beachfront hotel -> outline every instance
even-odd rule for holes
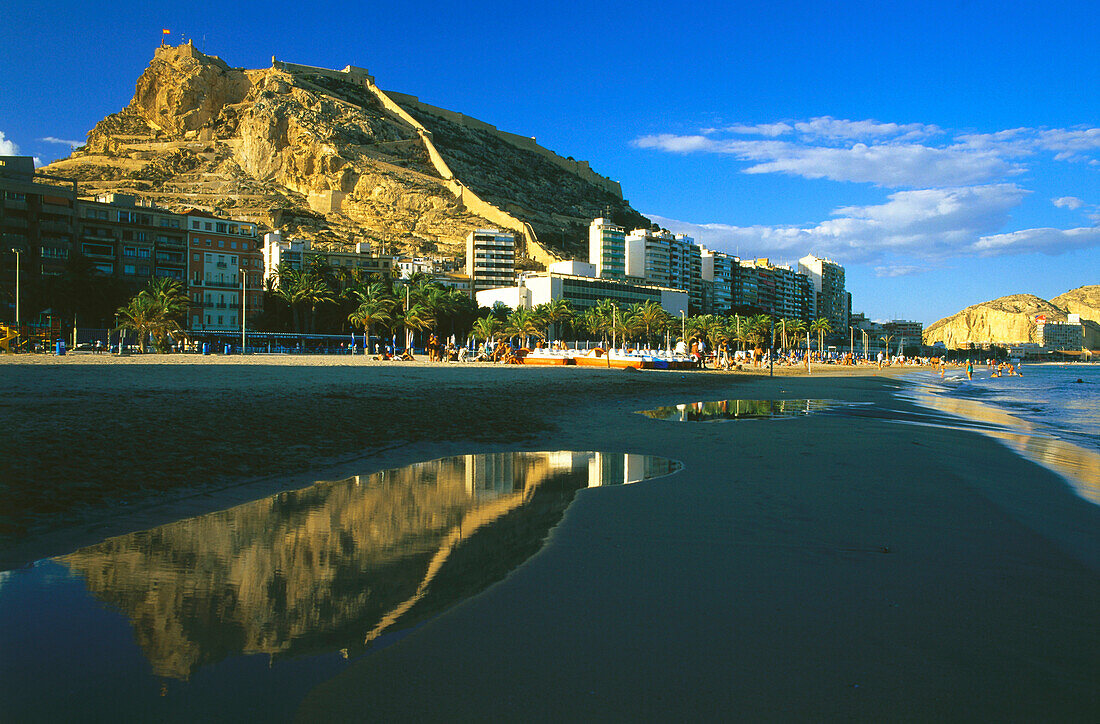
[[[513,234],[495,229],[478,229],[468,233],[466,239],[466,275],[469,279],[471,292],[475,294],[481,290],[505,286],[513,283],[515,279],[515,238]]]
[[[558,300],[568,301],[575,310],[580,311],[594,307],[600,299],[609,299],[622,306],[651,301],[658,303],[670,314],[677,317],[688,311],[688,295],[686,291],[622,280],[600,278],[596,276],[595,265],[575,260],[550,264],[547,271],[523,275],[515,286],[484,290],[476,293],[476,299],[479,306],[492,308],[499,301],[513,309],[521,307],[532,308],[540,304]]]

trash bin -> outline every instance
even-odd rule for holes
[[[65,344],[63,340],[57,340],[55,348],[55,354],[58,356],[65,356],[66,352]]]
[[[210,347],[208,342],[204,342],[202,345],[202,354],[205,355],[209,355],[210,353]]]
[[[232,345],[228,344],[225,344],[223,352],[227,356],[232,354]]]

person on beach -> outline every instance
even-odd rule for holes
[[[966,373],[968,380],[972,380],[973,372],[973,365],[971,361],[967,359],[966,369]]]

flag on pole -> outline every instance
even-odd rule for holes
[[[170,34],[170,30],[168,29],[162,29],[162,34]]]

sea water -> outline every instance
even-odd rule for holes
[[[1024,364],[1021,375],[994,377],[988,365],[975,365],[972,380],[959,368],[949,368],[943,379],[937,374],[919,373],[912,378],[917,382],[915,400],[920,403],[980,425],[981,429],[1006,443],[1009,447],[1057,472],[1067,479],[1082,497],[1100,505],[1100,364]]]

